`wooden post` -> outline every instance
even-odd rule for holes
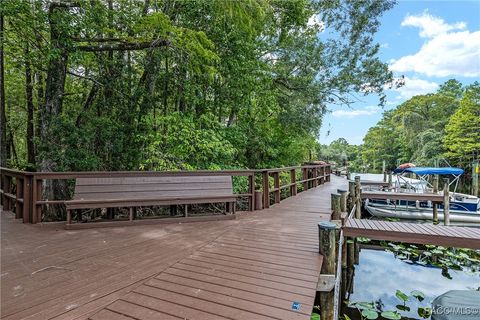
[[[263,208],[263,194],[260,190],[256,190],[255,193],[255,210],[262,210]]]
[[[392,187],[392,171],[389,171],[388,178],[389,187]]]
[[[133,221],[134,217],[134,209],[135,208],[131,207],[129,209],[129,221]]]
[[[69,209],[67,209],[67,224],[71,224],[72,223],[72,219],[71,210]]]
[[[188,217],[188,204],[185,204],[184,207],[184,217]],[[231,207],[230,209],[230,204],[228,203],[226,203],[226,212],[227,210],[226,214],[230,213]]]
[[[265,171],[262,171],[263,192],[263,195],[264,199],[263,204],[264,208],[269,208],[270,204],[269,189],[269,174],[268,170],[263,170]]]
[[[444,183],[444,224],[445,226],[449,226],[450,225],[449,208],[450,199],[449,198],[449,178],[445,178],[443,179]]]
[[[36,191],[35,191],[37,198],[37,200],[43,200],[43,181],[40,179],[39,179],[36,186]],[[34,207],[35,209],[35,213],[37,216],[37,220],[38,222],[42,222],[42,206],[35,203],[33,203],[32,206],[32,211]],[[33,211],[32,214],[33,216]]]
[[[472,195],[474,196],[478,196],[479,186],[479,179],[480,165],[478,160],[472,163]]]
[[[347,243],[347,265],[348,267],[352,267],[354,265],[355,259],[354,261],[355,257],[354,251],[355,249],[354,243],[354,239],[350,239],[346,241]]]
[[[38,206],[37,208],[36,201],[41,200],[41,196],[39,196],[38,190],[39,190],[38,186],[39,184],[41,188],[41,180],[37,180],[34,175],[32,182],[32,206],[31,213],[30,222],[34,224],[37,223],[37,219],[38,217],[37,212]],[[68,216],[68,210],[67,212],[67,218]]]
[[[290,190],[290,194],[291,196],[295,196],[297,193],[296,176],[296,171],[295,169],[291,169],[290,172],[290,184],[291,182]]]
[[[335,238],[336,230],[336,224],[329,222],[323,221],[318,224],[319,236],[319,252],[323,257],[323,261],[321,269],[321,274],[326,275],[335,275],[336,237]],[[329,292],[319,292],[320,307],[320,315],[321,319],[333,319],[334,307],[334,291],[330,290]]]
[[[312,178],[314,178],[313,183],[313,187],[317,187],[318,185],[318,172],[316,167],[314,168],[312,168]]]
[[[347,210],[347,196],[348,192],[347,190],[337,189],[337,193],[340,194],[340,211],[342,212],[346,212]]]
[[[281,199],[280,181],[279,172],[275,172],[274,174],[273,172],[274,184],[275,191],[274,193],[274,197],[275,203],[280,203]]]
[[[304,182],[303,183],[303,191],[309,190],[308,189],[308,181],[304,181],[306,180],[308,179],[308,169],[306,168],[302,168],[302,179]]]
[[[383,181],[386,182],[387,182],[386,164],[385,160],[383,160],[382,163],[382,171],[384,175]]]
[[[251,211],[255,210],[256,195],[255,194],[256,191],[255,186],[255,177],[253,173],[252,174],[248,176],[248,192],[250,193],[249,202],[249,211]]]
[[[34,178],[30,175],[26,175],[24,178],[23,196],[24,200],[23,211],[22,217],[23,219],[23,223],[29,223],[30,221],[30,217],[32,213],[32,209],[34,205],[32,202],[32,196],[33,192],[32,187],[32,178]]]
[[[356,207],[355,218],[357,219],[361,219],[361,195],[361,191],[360,176],[355,176],[355,201]]]
[[[438,224],[438,204],[437,202],[433,202],[432,204],[433,210],[433,222],[434,224]],[[433,188],[433,193],[438,193],[438,187],[439,177],[438,175],[434,175],[433,180],[433,184],[432,182]]]
[[[341,211],[340,210],[340,201],[341,195],[336,193],[332,193],[331,196],[331,200],[333,208],[332,216],[332,220],[340,220]]]
[[[19,219],[22,218],[23,212],[23,205],[26,200],[25,198],[24,200],[24,188],[23,190],[24,184],[23,179],[17,177],[15,178],[16,182],[16,191],[15,212],[15,219]]]
[[[348,212],[350,213],[355,203],[355,182],[353,181],[349,181],[349,195],[348,208]]]

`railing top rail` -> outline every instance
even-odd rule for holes
[[[329,164],[319,164],[317,165],[311,165],[293,166],[287,167],[277,168],[259,169],[255,171],[260,172],[267,172],[265,171],[272,172],[278,172],[291,170],[295,169],[308,168],[315,168],[328,167],[331,165]]]

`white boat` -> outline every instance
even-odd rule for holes
[[[449,186],[454,185],[456,190],[459,177],[463,174],[463,170],[458,168],[436,168],[414,167],[415,168],[395,169],[396,179],[388,189],[390,192],[432,193],[432,186],[427,178],[432,175],[451,175],[455,178],[449,183]],[[433,220],[433,204],[429,201],[420,201],[367,199],[365,202],[365,208],[372,216],[386,218],[392,218],[414,220]],[[480,199],[475,196],[454,192],[450,193],[449,215],[451,224],[460,225],[469,225],[476,224],[480,225]],[[438,219],[444,221],[443,205],[438,204]],[[414,179],[404,176],[409,173],[414,173],[421,179]]]

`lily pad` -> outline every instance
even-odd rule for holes
[[[416,290],[414,290],[409,293],[419,301],[421,302],[422,301],[425,299],[425,296],[423,292]]]
[[[397,298],[404,302],[408,301],[409,299],[408,295],[407,295],[401,291],[399,290],[397,290],[395,295],[396,295]]]
[[[377,319],[378,317],[378,313],[375,311],[371,309],[363,309],[361,315],[367,319]]]
[[[396,311],[385,311],[381,313],[381,316],[386,319],[394,320],[398,320],[401,319],[401,315]]]

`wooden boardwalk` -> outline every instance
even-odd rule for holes
[[[429,224],[397,222],[391,222],[375,220],[361,219],[349,219],[343,229],[345,236],[352,237],[367,237],[373,239],[395,241],[418,244],[427,244],[440,245],[450,247],[454,247],[480,249],[480,228],[447,226]]]
[[[231,319],[310,319],[322,258],[318,253],[318,221],[330,219],[330,194],[338,188],[346,188],[347,180],[332,176],[331,182],[289,198],[265,210],[242,214],[235,220],[163,225],[148,225],[71,231],[63,229],[64,224],[40,225],[23,224],[8,213],[1,213],[1,319],[19,319]]]

